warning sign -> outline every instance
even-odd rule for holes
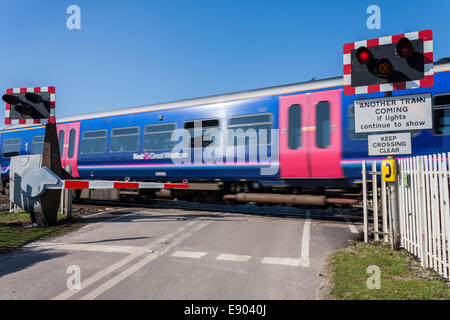
[[[407,155],[412,153],[411,142],[411,135],[408,131],[408,133],[385,134],[379,135],[368,135],[368,146],[369,156],[390,155]]]
[[[431,93],[376,98],[372,99],[355,100],[354,104],[355,120],[355,133],[394,131],[402,131],[428,129],[432,128],[432,102]]]

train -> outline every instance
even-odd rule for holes
[[[107,179],[111,180],[180,182],[187,179],[191,188],[185,190],[127,191],[99,196],[116,199],[126,195],[145,197],[160,197],[204,201],[226,200],[230,203],[237,200],[276,203],[286,195],[298,196],[291,204],[313,203],[319,198],[311,195],[333,195],[343,199],[345,194],[357,194],[360,189],[362,160],[375,160],[379,164],[383,157],[368,157],[368,133],[356,133],[353,104],[355,99],[384,97],[384,93],[343,95],[343,77],[332,78],[186,100],[107,111],[56,119],[62,167],[70,167],[72,176],[81,179]],[[432,87],[392,91],[392,96],[431,92],[433,103],[433,129],[412,131],[412,155],[426,155],[450,150],[450,59],[443,59],[434,64],[434,83]],[[6,126],[0,129],[2,188],[8,190],[9,164],[11,156],[42,153],[45,130],[44,124]],[[219,144],[217,140],[230,141],[227,132],[238,132],[241,128],[244,133],[243,138],[232,136],[233,143]],[[205,158],[205,153],[215,143],[220,146],[212,156],[213,160]],[[188,132],[184,145],[180,147],[182,136],[177,140],[173,138],[174,132]],[[86,195],[78,192],[76,196],[86,199],[100,195],[100,190]],[[210,130],[218,130],[213,136]],[[264,131],[270,134],[259,135]]]

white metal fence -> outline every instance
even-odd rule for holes
[[[432,268],[445,277],[450,278],[450,210],[449,203],[450,153],[442,154],[404,158],[398,159],[398,177],[397,181],[398,201],[397,206],[398,210],[400,246],[407,250],[419,258],[422,266]],[[374,232],[374,239],[378,241],[380,233],[384,236],[384,240],[392,239],[392,222],[396,217],[392,217],[390,193],[383,182],[379,190],[376,181],[376,175],[381,173],[376,172],[375,162],[372,162],[372,176],[373,190],[378,191],[372,193],[372,204],[374,220],[374,228],[370,230],[367,225],[367,217],[365,217],[365,240],[370,231]],[[383,232],[378,230],[378,205],[383,210]],[[363,163],[363,184],[365,181],[365,171],[366,163]],[[366,191],[364,204],[367,212],[367,193]],[[385,215],[386,209],[389,215],[388,219]]]
[[[449,278],[450,228],[449,185],[449,167],[449,154],[442,154],[399,159],[399,178],[398,182],[399,198],[400,236],[401,246],[420,258],[421,264],[425,267],[431,267],[445,277]]]

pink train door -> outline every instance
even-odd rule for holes
[[[342,136],[341,113],[341,89],[316,92],[309,95],[309,103],[311,119],[311,126],[315,128],[311,133],[310,150],[311,172],[313,178],[343,178],[343,171],[341,163],[342,155]]]
[[[72,167],[72,175],[77,178],[79,175],[77,167],[77,161],[79,146],[79,137],[80,125],[79,121],[74,123],[60,124],[57,125],[57,130],[60,150],[61,158],[61,162],[63,167],[71,165]]]
[[[300,94],[280,97],[279,116],[280,139],[279,144],[280,174],[282,178],[340,178],[344,176],[341,164],[342,148],[341,129],[341,91],[338,89],[311,93]]]
[[[279,102],[279,151],[280,173],[281,177],[286,178],[306,178],[310,177],[310,170],[308,158],[308,138],[306,133],[303,129],[307,128],[308,124],[308,98],[306,94],[293,95],[280,97]]]

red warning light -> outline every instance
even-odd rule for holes
[[[413,50],[413,46],[410,40],[404,37],[397,42],[396,49],[396,53],[401,57],[407,57],[411,54]]]
[[[357,60],[361,63],[364,64],[365,64],[369,63],[372,57],[372,55],[370,51],[365,47],[361,47],[357,50],[356,55]]]

